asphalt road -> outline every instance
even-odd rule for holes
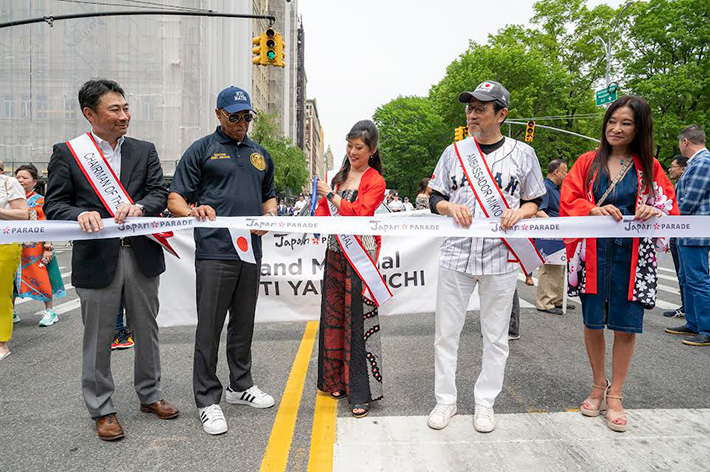
[[[180,408],[181,417],[166,422],[140,412],[132,384],[133,351],[116,351],[112,358],[119,418],[126,431],[126,439],[111,444],[98,440],[81,395],[80,380],[82,323],[73,288],[66,297],[55,302],[61,311],[59,323],[49,328],[38,328],[40,304],[31,300],[17,306],[23,320],[14,326],[10,357],[0,362],[0,462],[4,471],[56,470],[260,470],[270,438],[275,442],[272,432],[279,411],[281,399],[295,392],[285,391],[304,332],[306,323],[267,323],[257,325],[253,350],[253,370],[256,383],[276,398],[277,406],[266,411],[221,403],[230,427],[229,433],[215,438],[203,432],[194,404],[191,385],[194,327],[163,328],[160,334],[165,398]],[[562,316],[548,315],[531,308],[535,289],[519,282],[519,292],[523,302],[521,340],[512,341],[504,388],[496,403],[496,413],[564,412],[577,408],[590,391],[592,381],[583,343],[580,307]],[[710,409],[710,349],[684,346],[680,339],[663,333],[663,328],[683,322],[662,317],[661,307],[646,313],[644,333],[638,337],[636,352],[625,392],[624,404],[627,409]],[[368,421],[383,417],[425,417],[435,404],[433,393],[433,314],[381,318],[385,399],[373,405]],[[305,351],[307,370],[301,397],[290,413],[297,415],[292,441],[281,452],[289,470],[307,470],[316,402],[317,349]],[[480,367],[481,342],[478,312],[470,312],[461,342],[458,372],[459,414],[473,413],[473,386]],[[662,284],[669,288],[658,295],[667,307],[680,303],[670,258],[661,262]],[[57,243],[60,266],[69,284],[70,250]],[[351,417],[347,403],[337,403],[337,418]],[[227,365],[222,357],[219,368],[221,379],[227,379]]]

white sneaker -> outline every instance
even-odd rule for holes
[[[428,417],[427,423],[430,428],[440,430],[446,427],[449,423],[452,417],[457,414],[457,408],[456,404],[440,404],[438,403],[431,412]]]
[[[198,409],[203,428],[206,433],[213,435],[218,435],[227,432],[228,428],[226,420],[220,407],[217,403],[212,405]]]
[[[496,425],[493,408],[480,405],[477,404],[475,407],[474,420],[474,427],[478,432],[485,433],[491,432],[495,429]]]
[[[39,322],[39,327],[47,327],[52,325],[58,321],[58,316],[53,310],[49,309],[50,310],[44,310],[38,313],[43,315],[42,319]]]
[[[242,404],[251,406],[259,409],[268,408],[274,406],[275,402],[273,397],[260,390],[255,384],[254,386],[244,391],[233,391],[229,386],[226,391],[226,402],[233,404]]]

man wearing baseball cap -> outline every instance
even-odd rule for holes
[[[480,299],[480,321],[483,349],[481,371],[474,388],[475,411],[474,428],[480,432],[491,432],[496,426],[493,408],[496,397],[501,392],[508,351],[508,330],[519,267],[534,248],[525,246],[514,255],[513,251],[520,243],[494,238],[472,238],[450,237],[442,241],[437,289],[435,336],[435,395],[437,404],[429,415],[428,424],[432,429],[444,429],[457,410],[456,369],[460,334],[464,326],[469,299],[477,285]],[[530,146],[502,135],[500,129],[508,114],[510,94],[499,82],[485,81],[474,90],[461,93],[457,99],[466,106],[465,113],[470,138],[451,145],[443,152],[428,185],[432,190],[430,205],[432,212],[451,217],[461,226],[470,227],[473,218],[500,217],[500,228],[506,230],[523,218],[530,218],[534,215],[546,191],[538,159]],[[490,191],[496,185],[500,191]]]
[[[254,231],[249,235],[238,237],[226,228],[196,228],[194,232],[196,247],[196,289],[198,319],[194,353],[193,386],[196,403],[205,432],[215,435],[227,432],[227,424],[220,406],[223,387],[216,373],[220,336],[228,310],[230,314],[227,330],[227,359],[230,375],[225,397],[228,403],[248,405],[259,409],[274,406],[274,399],[254,385],[251,373],[251,348],[260,272],[262,231]],[[175,172],[168,200],[168,209],[177,217],[193,216],[200,220],[214,220],[216,216],[276,216],[277,204],[274,182],[274,164],[268,152],[249,138],[247,133],[254,116],[249,95],[245,90],[232,85],[218,94],[215,112],[219,125],[215,132],[196,141],[185,151]]]

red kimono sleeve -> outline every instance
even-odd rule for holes
[[[317,216],[327,216],[330,214],[329,213],[326,207],[327,203],[327,199],[325,198],[320,198],[320,200],[318,204],[314,215]],[[316,197],[317,199],[317,194]]]
[[[361,181],[356,200],[353,202],[342,201],[340,207],[339,213],[343,216],[373,216],[379,205],[383,202],[386,185],[384,178],[374,169],[370,169],[367,181]]]
[[[590,210],[595,207],[594,203],[588,200],[586,185],[586,178],[593,159],[595,152],[593,151],[579,157],[563,181],[560,199],[560,216],[587,216]]]
[[[654,175],[654,181],[660,188],[661,195],[657,195],[656,198],[663,200],[663,196],[673,203],[668,213],[671,215],[678,215],[680,214],[674,187],[670,180],[667,176],[661,165],[657,159],[654,159],[654,167],[653,171]]]

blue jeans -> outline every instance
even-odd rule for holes
[[[710,246],[688,246],[678,245],[680,264],[679,283],[684,289],[686,321],[686,327],[695,332],[710,335],[710,279],[708,263],[708,254],[710,250]]]

